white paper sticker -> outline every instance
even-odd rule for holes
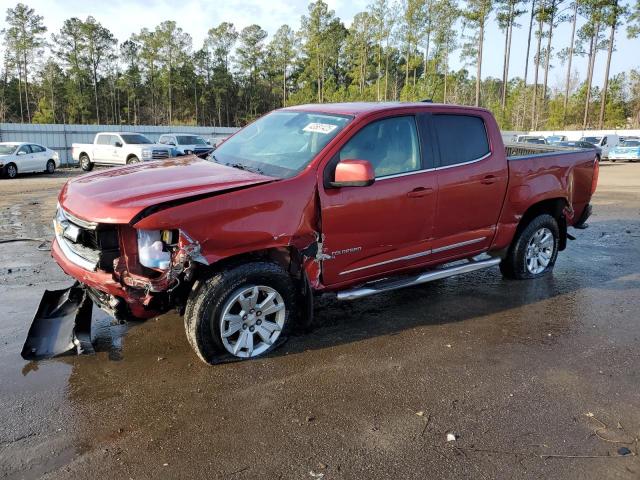
[[[328,134],[335,130],[337,126],[332,124],[316,123],[311,123],[303,128],[303,131],[311,133],[317,133]]]

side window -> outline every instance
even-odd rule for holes
[[[35,153],[40,153],[45,151],[44,147],[37,145],[32,144],[31,147],[32,152]]]
[[[419,144],[415,120],[413,116],[404,116],[384,119],[373,122],[362,129],[343,146],[339,154],[339,160],[352,159],[368,160],[374,166],[376,178],[414,171],[421,169],[420,152]]]
[[[31,149],[29,145],[22,145],[19,149],[17,153],[22,152],[23,152],[26,154],[28,154],[32,153]]]
[[[115,147],[117,142],[123,143],[118,135],[111,135],[110,138],[110,145]]]
[[[99,135],[97,139],[96,144],[101,145],[109,145],[110,143],[110,139],[111,135]]]
[[[438,138],[440,154],[440,167],[449,166],[477,160],[490,153],[488,138],[484,122],[480,117],[465,115],[437,114],[433,116],[434,127]]]
[[[607,139],[609,138],[605,136],[602,141],[602,146],[608,145],[607,144]]]

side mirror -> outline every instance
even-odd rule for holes
[[[121,148],[123,146],[122,142],[118,141],[115,142],[115,147]]]
[[[25,155],[26,155],[26,152],[22,150],[20,151],[18,151],[17,154],[18,156]]]
[[[176,143],[172,141],[168,141],[170,142],[167,142],[167,144],[172,146],[176,146]]]
[[[339,162],[336,167],[335,172],[335,179],[330,185],[335,188],[346,187],[360,187],[372,185],[375,180],[375,172],[371,163],[367,160],[347,159]]]

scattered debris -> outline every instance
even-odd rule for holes
[[[423,417],[424,415],[424,411],[419,411],[415,413],[417,414],[416,415],[420,417]]]
[[[444,345],[448,348],[452,348],[452,346],[453,345],[449,344]]]
[[[307,422],[311,422],[315,421],[315,417],[313,416],[307,416],[306,419]]]
[[[632,454],[631,450],[629,448],[625,447],[620,447],[617,451],[619,455],[624,456]]]
[[[0,239],[0,244],[19,242],[47,242],[49,241],[45,239],[31,238],[13,238],[9,239]]]
[[[311,477],[316,478],[323,478],[325,474],[323,473],[315,473],[314,471],[310,471],[309,473]]]
[[[38,360],[64,354],[74,350],[78,353],[93,353],[93,348],[90,341],[90,331],[92,302],[87,297],[84,289],[75,285],[67,289],[51,291],[46,290],[37,310],[22,351],[22,357],[26,360]]]
[[[449,431],[446,435],[446,438],[447,442],[451,442],[455,441],[460,437],[454,433],[450,432]]]

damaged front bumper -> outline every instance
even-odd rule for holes
[[[40,360],[73,353],[82,354],[89,354],[94,353],[92,341],[92,324],[106,321],[113,322],[111,315],[95,305],[87,289],[76,283],[70,288],[52,291],[46,290],[38,307],[21,353],[22,357],[26,360]]]

